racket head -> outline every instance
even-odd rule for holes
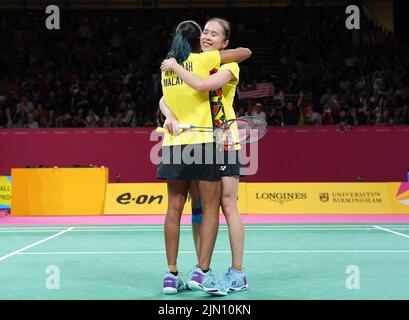
[[[224,125],[225,127],[225,131],[238,131],[238,138],[237,136],[230,142],[234,142],[242,144],[249,143],[253,143],[261,140],[266,135],[267,131],[267,122],[263,119],[259,117],[255,116],[245,116],[227,121]]]

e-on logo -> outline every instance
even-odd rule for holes
[[[159,203],[160,205],[163,199],[163,195],[139,195],[135,197],[131,195],[131,193],[128,193],[130,192],[119,195],[116,200],[119,204],[129,204],[132,202],[134,202],[141,205],[144,204],[150,204],[154,202],[156,199],[158,205]]]

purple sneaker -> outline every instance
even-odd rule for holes
[[[186,287],[185,286],[179,275],[175,276],[168,270],[165,275],[164,277],[163,284],[163,294],[169,295],[172,294],[176,294],[179,292],[178,291],[182,290]]]
[[[248,286],[246,274],[244,270],[239,271],[230,267],[226,273],[221,276],[220,280],[224,287],[230,292],[234,292],[247,290]]]
[[[222,296],[227,295],[227,291],[221,283],[211,272],[211,270],[205,273],[199,268],[196,268],[193,272],[191,278],[187,283],[187,287],[192,290],[201,290],[213,295]]]

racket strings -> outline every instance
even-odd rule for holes
[[[186,124],[180,124],[179,127],[182,131],[187,130],[192,134],[200,132],[213,132],[215,142],[219,145],[224,145],[227,150],[232,150],[237,144],[252,143],[261,140],[266,134],[268,130],[266,121],[264,119],[254,116],[245,116],[236,119],[232,119],[221,123],[213,128],[211,127],[203,127]],[[158,132],[166,132],[166,129],[162,128],[158,128]]]
[[[263,119],[256,117],[248,117],[246,118],[240,118],[231,120],[229,127],[233,127],[233,131],[236,127],[237,128],[239,140],[239,143],[252,143],[260,140],[266,135],[267,131],[267,123]],[[237,126],[233,125],[236,124]]]

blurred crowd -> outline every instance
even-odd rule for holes
[[[3,15],[0,24],[0,128],[95,127],[151,127],[159,124],[158,102],[161,96],[159,64],[166,54],[174,27],[178,21],[188,18],[195,19],[204,13],[177,15],[170,15],[164,20],[160,13],[141,16],[115,14],[70,14],[63,19],[61,30],[45,30],[43,13]],[[271,126],[302,125],[329,125],[341,123],[352,125],[408,125],[409,88],[408,76],[409,56],[407,48],[392,35],[364,18],[361,23],[361,30],[350,31],[345,28],[345,15],[332,14],[325,6],[301,11],[286,9],[285,14],[275,13],[279,19],[266,12],[264,19],[253,19],[250,11],[244,16],[237,16],[242,22],[233,25],[233,35],[242,46],[249,37],[263,47],[267,42],[274,47],[274,58],[278,61],[282,83],[273,96],[262,99],[238,99],[235,105],[238,115],[257,115],[266,119]],[[253,89],[257,79],[251,79],[245,68],[251,68],[251,58],[242,70],[240,91]],[[200,24],[207,16],[201,16]]]

